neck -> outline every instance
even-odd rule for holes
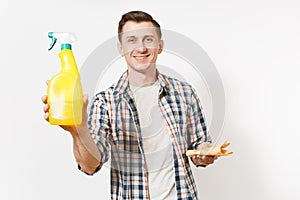
[[[156,68],[154,68],[146,72],[140,72],[135,70],[129,69],[128,70],[128,75],[129,83],[134,86],[139,87],[143,87],[151,85],[155,83],[157,79]]]

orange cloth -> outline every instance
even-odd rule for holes
[[[225,142],[219,145],[215,146],[202,148],[201,150],[188,150],[186,151],[186,155],[189,157],[191,157],[195,155],[199,155],[214,156],[226,156],[234,153],[225,149],[226,148],[230,145],[230,143],[229,141],[225,141]]]

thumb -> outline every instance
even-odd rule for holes
[[[83,123],[86,123],[88,116],[87,110],[88,102],[88,95],[85,94],[83,97],[83,102],[82,111]]]
[[[83,99],[83,108],[86,109],[87,109],[88,103],[89,102],[88,99],[88,95],[86,94],[84,94]]]

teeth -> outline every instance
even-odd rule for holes
[[[133,56],[136,57],[141,58],[150,56],[148,55],[144,55],[146,56]]]

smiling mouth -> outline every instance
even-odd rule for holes
[[[138,55],[132,56],[137,60],[143,60],[149,57],[151,55],[149,54],[145,55]]]

